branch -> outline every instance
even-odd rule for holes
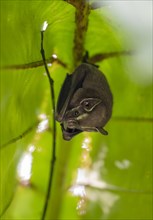
[[[43,212],[41,218],[43,220],[45,219],[46,214],[48,207],[48,202],[51,195],[51,191],[53,179],[54,168],[56,157],[56,151],[55,153],[56,147],[56,130],[55,113],[55,103],[54,86],[54,82],[50,75],[47,65],[45,56],[45,52],[43,46],[44,29],[43,31],[42,29],[41,34],[41,53],[44,65],[47,75],[49,81],[50,89],[51,99],[53,111],[52,115],[53,125],[53,129],[52,146],[52,159],[50,163],[49,176],[48,188],[47,189],[46,197],[44,205]]]
[[[74,6],[76,10],[75,15],[75,20],[76,26],[74,38],[74,45],[73,52],[74,62],[74,66],[76,66],[82,61],[85,50],[84,45],[86,34],[86,33],[88,26],[88,17],[90,13],[90,6],[88,2],[89,1],[83,0],[65,0],[65,1]]]

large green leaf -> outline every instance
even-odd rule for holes
[[[56,54],[59,60],[65,63],[67,67],[62,66],[56,62],[49,68],[54,81],[56,100],[61,86],[67,72],[71,72],[73,68],[73,52],[75,28],[75,8],[71,5],[64,1],[1,1],[1,78],[1,123],[0,178],[1,182],[0,203],[0,210],[3,219],[40,219],[43,210],[48,181],[52,149],[52,111],[49,85],[44,68],[41,64],[40,43],[40,29],[43,22],[48,21],[49,25],[44,35],[44,45],[47,59],[53,54]],[[133,81],[128,72],[136,71],[126,65],[127,60],[131,61],[129,57],[117,56],[98,62],[99,67],[105,74],[108,80],[114,96],[114,105],[112,118],[106,127],[109,132],[107,138],[97,133],[82,133],[69,142],[63,140],[59,124],[57,127],[57,139],[56,154],[57,159],[55,165],[54,179],[47,214],[47,219],[152,219],[152,100],[152,82],[143,84],[137,80]],[[129,49],[129,45],[123,45],[125,34],[120,28],[115,25],[107,7],[91,10],[85,44],[85,48],[92,56],[99,53],[115,52]],[[25,157],[31,158],[32,165],[30,178],[24,179],[19,174],[16,181],[16,175],[19,166]]]

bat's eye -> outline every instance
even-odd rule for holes
[[[75,116],[78,116],[79,115],[79,111],[76,110],[74,113]]]

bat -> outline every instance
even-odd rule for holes
[[[67,74],[67,75],[61,89],[58,99],[56,111],[56,120],[60,123],[62,130],[63,135],[63,139],[68,141],[76,135],[84,131],[91,132],[99,132],[104,135],[107,135],[108,133],[104,128],[105,124],[107,123],[110,118],[112,113],[113,99],[112,93],[106,78],[102,72],[95,65],[87,63],[82,63],[76,68],[72,74]]]

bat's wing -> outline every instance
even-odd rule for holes
[[[64,82],[62,87],[60,93],[58,100],[57,107],[57,111],[56,120],[60,122],[62,122],[67,109],[70,102],[75,92],[80,88],[81,88],[85,78],[86,74],[87,73],[86,68],[82,68],[81,64],[71,75],[67,75]]]
[[[60,93],[58,99],[56,113],[57,115],[56,116],[58,121],[60,120],[58,120],[61,114],[61,111],[66,101],[68,96],[69,96],[70,88],[71,90],[72,80],[72,75],[68,75],[67,73],[67,75],[60,91]]]

